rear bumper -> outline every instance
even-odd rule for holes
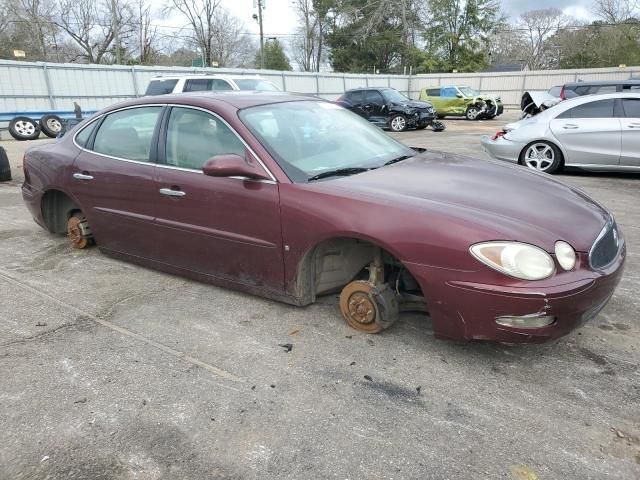
[[[518,163],[520,154],[525,145],[508,140],[503,137],[499,137],[494,141],[491,136],[486,135],[481,136],[481,147],[492,157],[501,160]]]
[[[483,272],[464,272],[446,271],[423,265],[409,264],[408,267],[419,282],[426,297],[435,336],[460,340],[488,340],[506,343],[542,343],[565,335],[592,319],[606,306],[622,276],[627,248],[623,247],[615,261],[603,273],[585,269],[558,275],[555,281],[565,282],[569,279],[568,283],[554,284],[552,279],[541,282],[529,282],[531,286],[513,287],[482,282],[488,278]],[[497,318],[507,316],[526,316],[545,315],[554,316],[553,323],[545,327],[528,329],[503,326],[495,322]]]
[[[45,223],[42,216],[42,210],[41,205],[43,193],[40,191],[25,183],[21,186],[22,194],[25,205],[31,214],[35,222],[42,227],[46,229]]]

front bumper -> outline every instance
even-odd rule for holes
[[[410,126],[422,126],[430,124],[434,120],[436,119],[436,114],[435,109],[433,112],[423,111],[419,111],[414,113],[408,120]]]
[[[558,274],[547,280],[536,282],[515,282],[508,287],[509,279],[503,285],[496,281],[501,278],[483,268],[476,272],[465,272],[451,271],[410,263],[408,267],[419,283],[426,297],[427,307],[431,315],[434,334],[440,337],[459,340],[488,340],[507,343],[540,343],[563,336],[595,317],[606,306],[622,276],[627,248],[623,244],[616,259],[606,270],[598,272],[589,269],[587,255],[581,253],[581,267],[577,271]],[[548,315],[555,317],[552,324],[539,328],[519,328],[504,326],[496,323],[496,318],[508,316],[527,316]]]
[[[485,151],[492,157],[501,160],[518,163],[521,151],[524,149],[525,145],[505,139],[503,135],[494,140],[489,135],[483,135],[481,138],[481,145],[484,151]]]

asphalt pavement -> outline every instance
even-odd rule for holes
[[[377,336],[352,331],[341,318],[335,296],[324,297],[309,307],[299,308],[153,271],[106,257],[95,248],[84,251],[70,249],[64,237],[51,236],[35,224],[21,201],[19,186],[22,151],[35,142],[0,142],[9,152],[16,180],[0,186],[0,479],[438,479],[594,479],[640,479],[640,277],[640,232],[639,175],[568,173],[557,178],[580,187],[612,210],[629,244],[626,273],[611,302],[600,315],[578,331],[549,345],[507,346],[481,342],[459,343],[434,339],[426,314],[402,314],[397,325]],[[496,131],[510,116],[490,121],[445,120],[446,132],[419,131],[393,134],[408,144],[485,158],[479,147],[479,135]]]

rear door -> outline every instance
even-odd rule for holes
[[[156,223],[162,238],[160,257],[164,263],[195,272],[274,291],[282,291],[284,287],[284,269],[278,186],[276,182],[233,177],[212,177],[203,174],[202,167],[209,158],[223,154],[237,154],[246,158],[248,162],[260,163],[240,138],[222,118],[208,111],[182,106],[175,106],[170,109],[159,143],[160,159],[153,198],[157,209]]]
[[[614,113],[615,99],[607,99],[588,102],[577,106],[564,112],[550,122],[551,131],[565,149],[567,157],[564,163],[571,164],[618,165],[620,160],[621,144],[621,123]]]
[[[363,110],[364,98],[364,91],[360,90],[355,90],[353,91],[347,92],[347,98],[350,106],[349,109],[355,113],[363,117],[367,118],[367,113]]]
[[[624,116],[620,119],[621,125],[622,145],[621,150],[620,165],[640,167],[640,98],[624,98],[621,99]]]
[[[72,191],[80,204],[98,244],[103,248],[132,255],[151,258],[155,247],[154,229],[153,225],[157,198],[154,180],[155,161],[157,150],[157,127],[163,110],[163,106],[141,106],[117,111],[106,115],[97,126],[97,131],[90,136],[73,165]]]

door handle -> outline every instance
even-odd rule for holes
[[[89,180],[93,180],[94,177],[91,175],[86,174],[82,173],[76,173],[72,175],[75,179],[89,181]]]
[[[170,188],[160,188],[159,192],[164,195],[176,197],[183,197],[187,195],[184,191]]]
[[[562,126],[564,127],[562,128],[567,129],[575,129],[579,128],[578,125],[572,124],[566,124]]]
[[[640,123],[630,123],[628,126],[628,128],[632,128],[636,129],[640,128]]]

